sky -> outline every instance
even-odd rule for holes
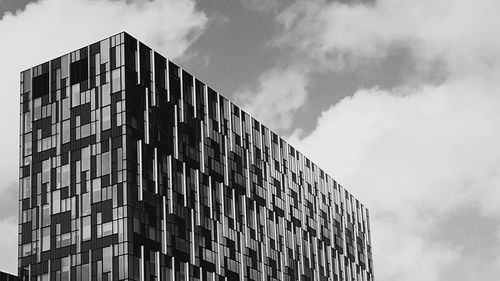
[[[119,32],[126,31],[174,61],[276,131],[342,184],[370,210],[375,278],[380,281],[497,281],[500,274],[500,40],[498,34],[500,2],[493,0],[472,1],[464,0],[411,0],[343,1],[309,0],[43,0],[38,1],[0,0],[0,80],[4,98],[0,106],[1,155],[0,168],[0,270],[16,273],[17,259],[18,110],[19,72],[29,67]]]

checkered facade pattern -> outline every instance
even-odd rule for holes
[[[19,270],[31,280],[43,281],[50,280],[103,281],[120,280],[373,280],[373,271],[368,210],[331,177],[276,134],[208,86],[126,33],[121,33],[32,68],[21,73],[19,244]]]

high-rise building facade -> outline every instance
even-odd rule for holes
[[[21,72],[19,244],[19,269],[33,280],[77,280],[318,280],[373,280],[373,273],[368,210],[326,173],[277,135],[211,88],[126,33],[122,33]]]

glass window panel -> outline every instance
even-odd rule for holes
[[[24,71],[22,76],[23,82],[23,93],[25,93],[31,90],[31,71],[29,70],[25,71]]]
[[[72,85],[71,89],[72,95],[72,107],[74,107],[80,105],[80,84],[78,83],[73,85]]]
[[[90,239],[91,237],[91,224],[90,216],[87,216],[82,218],[82,241],[85,241]]]
[[[69,186],[70,180],[70,168],[68,163],[67,165],[65,165],[61,166],[61,183],[62,187]]]
[[[110,123],[111,117],[110,110],[110,106],[107,106],[102,109],[102,130],[105,130],[110,129],[111,125],[111,121]]]
[[[53,214],[61,212],[60,211],[60,190],[55,190],[57,191],[52,192],[52,204]]]
[[[93,203],[99,202],[101,199],[101,183],[100,179],[94,179],[92,182],[93,199],[92,200]]]
[[[81,280],[83,281],[87,281],[91,280],[89,278],[90,275],[89,264],[86,264],[82,265],[82,271],[81,275],[82,273]]]
[[[41,118],[41,98],[38,98],[34,100],[34,120],[37,120]]]
[[[59,68],[57,69],[56,70],[56,89],[60,89],[61,85],[61,69]]]
[[[107,236],[112,234],[112,230],[113,230],[112,226],[112,222],[107,222],[102,225],[102,236]]]
[[[101,99],[102,103],[101,106],[106,106],[110,104],[110,84],[108,83],[101,86]]]
[[[25,257],[31,254],[31,243],[27,243],[29,244],[24,244],[23,247],[23,257]]]
[[[42,226],[46,226],[50,225],[50,205],[48,204],[44,204],[42,208]]]
[[[100,43],[101,64],[109,61],[109,39],[104,39],[106,40],[102,40]]]
[[[90,124],[86,124],[86,125],[81,126],[81,138],[84,138],[89,136],[90,134]]]
[[[31,195],[31,178],[28,176],[29,177],[23,178],[22,183],[22,187],[23,193],[22,195],[23,199],[29,198]]]
[[[42,183],[46,183],[50,181],[50,176],[51,162],[50,157],[49,159],[42,162]]]
[[[102,154],[102,166],[101,164],[102,171],[102,175],[104,175],[109,174],[111,169],[111,165],[110,152],[107,152]]]
[[[61,258],[61,280],[70,280],[69,276],[70,264],[70,256],[63,258]]]
[[[44,227],[42,230],[42,251],[45,251],[50,250],[50,227]]]
[[[116,69],[114,69],[111,73],[112,91],[113,93],[117,92],[121,90],[121,83],[120,68]]]
[[[82,195],[82,216],[87,215],[89,215],[91,211],[90,204],[90,194],[88,193],[86,193]]]
[[[112,259],[112,247],[110,246],[108,247],[103,248],[103,272],[109,272],[111,271]]]
[[[66,55],[61,57],[61,77],[63,78],[68,77],[69,72],[68,55]]]
[[[82,171],[86,171],[90,169],[90,147],[86,147],[81,150],[81,169]]]
[[[24,135],[24,155],[31,155],[32,151],[32,135],[31,133]]]
[[[31,116],[31,112],[26,112],[23,117],[24,119],[24,133],[32,132],[31,131],[32,127]]]
[[[69,98],[66,98],[62,100],[62,119],[64,120],[70,118],[69,100]]]
[[[70,141],[70,120],[65,120],[67,121],[63,121],[62,126],[62,143],[66,143]]]
[[[51,137],[47,137],[47,138],[42,139],[42,151],[46,150],[51,148]]]

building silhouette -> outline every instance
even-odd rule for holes
[[[373,273],[368,210],[331,177],[272,131],[202,82],[126,33],[121,33],[21,72],[19,271],[31,280],[78,280],[319,280],[373,280]]]

